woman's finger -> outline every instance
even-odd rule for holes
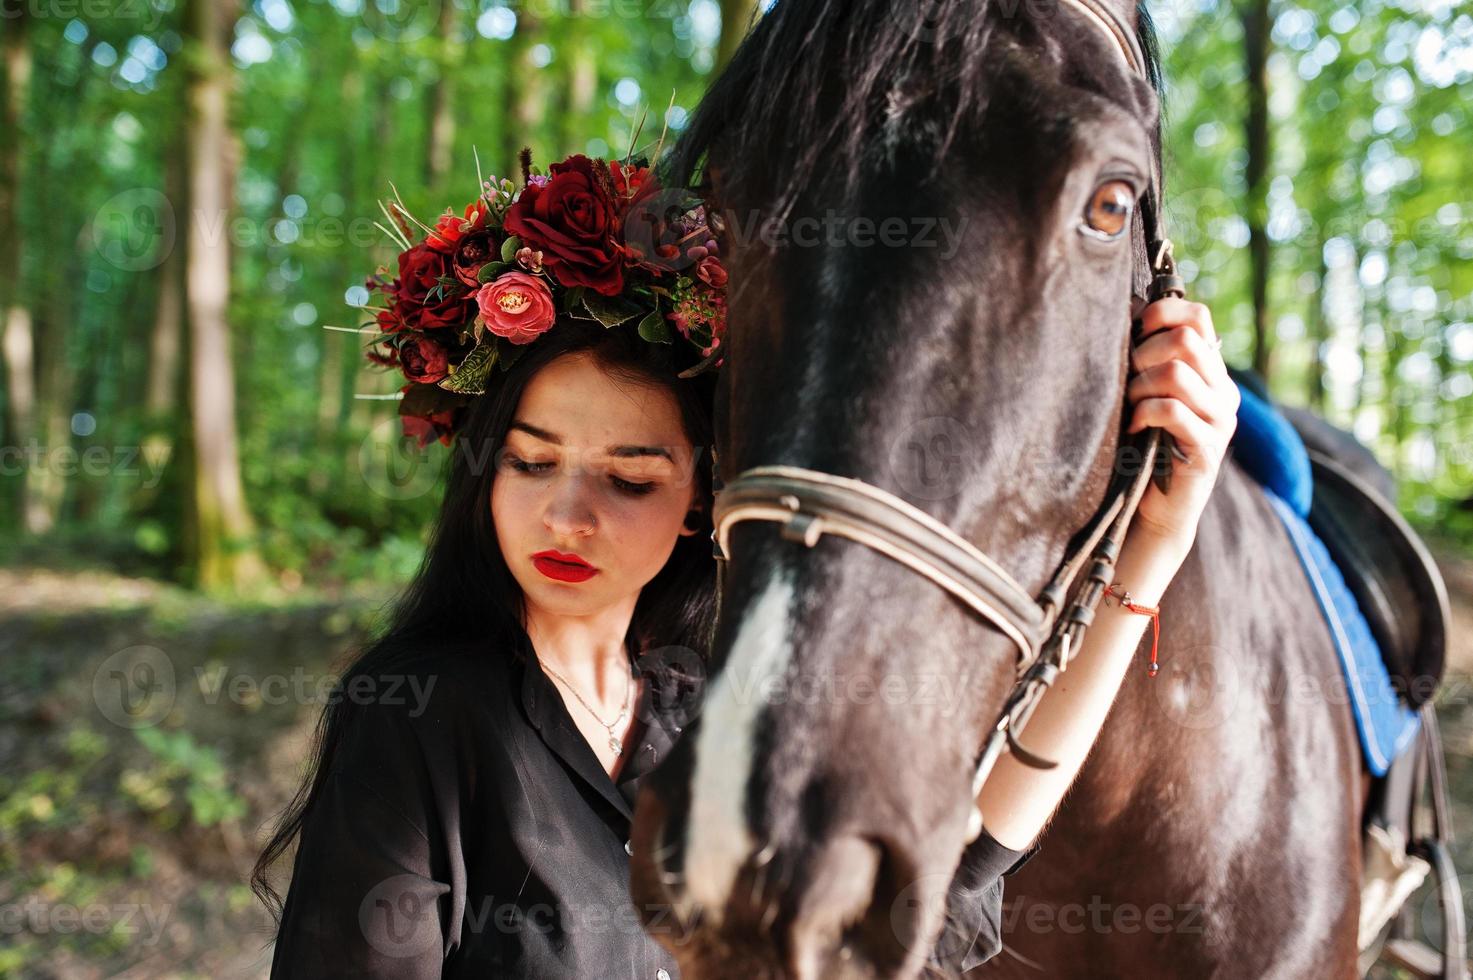
[[[1151,399],[1165,399],[1177,401],[1208,425],[1218,425],[1236,413],[1224,392],[1209,385],[1197,370],[1180,360],[1170,360],[1144,371],[1129,382],[1126,394],[1130,401],[1138,406]]]
[[[1135,405],[1130,430],[1134,432],[1147,427],[1157,427],[1170,434],[1191,465],[1209,459],[1215,465],[1221,461],[1227,440],[1226,436],[1180,401],[1172,398],[1148,398]]]
[[[1164,329],[1176,326],[1189,326],[1199,334],[1209,347],[1214,346],[1218,340],[1210,309],[1206,305],[1173,297],[1167,297],[1147,305],[1141,313],[1142,337],[1148,337]]]
[[[1220,353],[1209,345],[1195,329],[1177,327],[1161,330],[1149,337],[1131,352],[1131,361],[1134,371],[1143,372],[1172,360],[1182,360],[1190,366],[1210,385],[1229,384],[1231,380]]]

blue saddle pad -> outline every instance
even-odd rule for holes
[[[1262,487],[1289,535],[1334,641],[1368,769],[1376,776],[1384,775],[1393,759],[1409,744],[1419,728],[1419,715],[1399,699],[1377,644],[1343,576],[1307,520],[1313,495],[1312,473],[1307,450],[1295,429],[1273,406],[1240,384],[1242,398],[1232,447],[1234,458]]]

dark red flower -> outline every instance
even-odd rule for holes
[[[405,376],[410,381],[428,384],[433,384],[445,378],[449,372],[448,354],[445,348],[429,338],[416,336],[406,341],[398,350]]]
[[[446,446],[450,445],[453,431],[455,410],[451,409],[424,416],[401,415],[402,431],[404,436],[414,438],[418,447],[423,448],[431,442],[437,440]]]
[[[614,190],[617,197],[621,199],[627,199],[635,196],[650,178],[651,172],[649,166],[636,166],[626,167],[616,160],[609,163]]]
[[[477,278],[480,268],[487,263],[499,258],[499,247],[488,229],[479,229],[462,236],[452,254],[452,265],[454,273],[461,282],[473,289],[478,289],[482,285]]]
[[[618,226],[617,210],[611,192],[609,172],[602,165],[580,154],[550,167],[550,178],[543,186],[528,185],[508,211],[504,223],[505,230],[544,254],[544,265],[564,287],[584,286],[604,295],[617,295],[624,289],[621,256],[613,238]]]
[[[475,315],[474,291],[455,280],[448,256],[423,243],[399,255],[399,278],[390,322],[399,324],[393,329],[429,330],[462,326]],[[443,277],[451,281],[442,284]],[[380,325],[385,321],[381,313]]]
[[[717,256],[707,256],[699,261],[696,269],[697,277],[707,284],[715,289],[724,289],[727,284],[727,272]]]

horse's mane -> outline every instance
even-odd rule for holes
[[[868,122],[883,105],[895,123],[922,100],[895,102],[890,94],[905,83],[932,88],[935,98],[924,102],[947,107],[946,118],[930,120],[945,129],[936,158],[939,165],[958,130],[981,119],[990,86],[986,82],[997,27],[1008,15],[988,16],[995,3],[1021,7],[1021,0],[779,0],[757,24],[703,100],[663,164],[665,186],[710,186],[706,165],[714,158],[726,162],[721,181],[752,205],[770,207],[781,217],[820,174],[842,181],[845,189],[856,186],[866,164],[865,144],[877,138]],[[1161,90],[1158,54],[1153,23],[1143,5],[1138,8],[1138,30],[1153,88]]]

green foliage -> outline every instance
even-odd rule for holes
[[[177,814],[166,813],[172,808],[180,809],[180,795],[188,808],[188,815],[199,827],[209,827],[226,820],[238,820],[246,813],[246,803],[227,784],[227,772],[216,749],[198,744],[186,731],[166,732],[158,728],[142,728],[135,731],[139,742],[152,754],[155,765],[149,769],[127,769],[120,775],[119,786],[123,797],[131,800],[145,812],[164,815],[165,823],[173,823]]]

